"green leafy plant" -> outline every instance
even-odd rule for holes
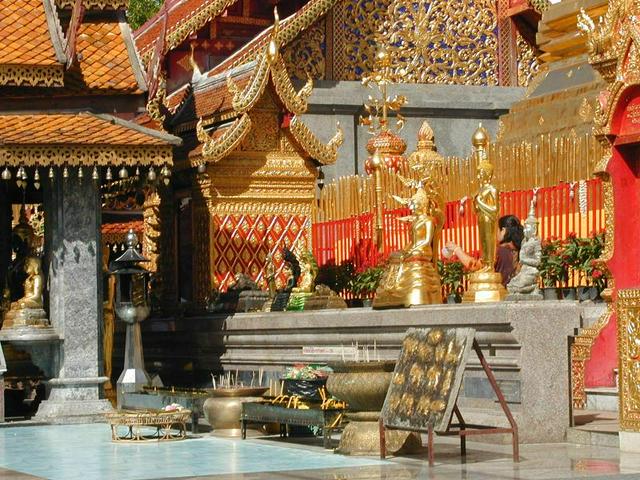
[[[568,277],[569,260],[568,253],[564,249],[564,245],[562,241],[554,238],[550,238],[542,243],[541,254],[541,260],[538,268],[544,287],[556,287],[558,282],[565,281]]]
[[[462,285],[465,273],[464,265],[459,261],[455,261],[448,259],[443,260],[438,260],[438,270],[442,284],[445,288],[447,294],[456,294]]]
[[[163,0],[130,0],[127,10],[127,19],[133,31],[141,26],[157,12],[158,12],[163,3]]]
[[[384,271],[384,266],[377,266],[375,267],[370,267],[358,274],[354,276],[350,283],[350,289],[355,296],[361,298],[369,298],[374,294],[382,278]]]

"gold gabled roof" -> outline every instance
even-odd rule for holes
[[[198,140],[203,144],[192,151],[190,155],[192,166],[200,159],[213,163],[223,159],[239,145],[253,127],[249,113],[263,96],[268,85],[272,88],[276,100],[291,117],[282,127],[288,131],[293,141],[306,156],[324,165],[335,163],[337,156],[337,151],[344,139],[343,131],[338,127],[337,135],[327,144],[322,143],[304,123],[299,116],[307,111],[307,100],[312,90],[311,79],[299,92],[294,88],[279,52],[282,43],[280,39],[279,19],[276,14],[276,21],[268,41],[263,47],[256,60],[212,78],[205,78],[201,85],[194,88],[194,111],[199,119],[196,128]],[[205,129],[204,124],[219,123],[209,133]],[[210,105],[210,110],[202,110],[201,105]],[[221,120],[228,122],[220,125]]]

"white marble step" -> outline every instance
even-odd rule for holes
[[[605,411],[612,412],[617,412],[618,410],[619,399],[617,387],[596,387],[594,388],[586,388],[585,391],[587,398],[587,403],[586,408],[589,410]]]

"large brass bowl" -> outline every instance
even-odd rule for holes
[[[235,388],[222,388],[211,390],[211,397],[206,399],[203,406],[205,418],[212,427],[212,433],[217,436],[236,437],[240,437],[241,433],[241,425],[240,420],[242,405],[245,402],[253,402],[262,400],[262,396],[268,389],[268,387],[239,387]],[[253,436],[264,435],[264,431],[247,429],[247,436]]]
[[[378,455],[380,442],[378,422],[381,410],[392,378],[395,365],[395,361],[380,361],[378,362],[343,362],[330,365],[334,372],[330,374],[326,385],[327,391],[338,399],[346,401],[348,405],[348,412],[346,416],[349,421],[342,434],[337,452],[348,455]],[[422,445],[419,435],[415,433],[399,431],[388,431],[385,437],[388,452],[393,454],[402,453],[412,453],[418,451]]]

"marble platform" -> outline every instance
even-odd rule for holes
[[[194,379],[206,382],[210,372],[266,369],[265,376],[280,376],[286,366],[298,362],[306,363],[340,361],[342,347],[348,348],[357,342],[360,346],[368,345],[370,359],[397,359],[403,335],[409,327],[474,327],[484,353],[496,376],[519,426],[521,441],[525,443],[552,442],[562,441],[571,418],[569,394],[569,339],[580,326],[581,307],[575,302],[547,301],[542,302],[507,302],[479,305],[434,305],[408,309],[374,310],[365,308],[336,311],[250,313],[230,316],[216,315],[178,319],[152,319],[145,323],[143,337],[146,361],[150,365],[159,362],[166,367],[183,368],[185,373],[178,380]],[[459,402],[466,420],[506,426],[506,422],[476,357],[472,355],[466,370]]]

